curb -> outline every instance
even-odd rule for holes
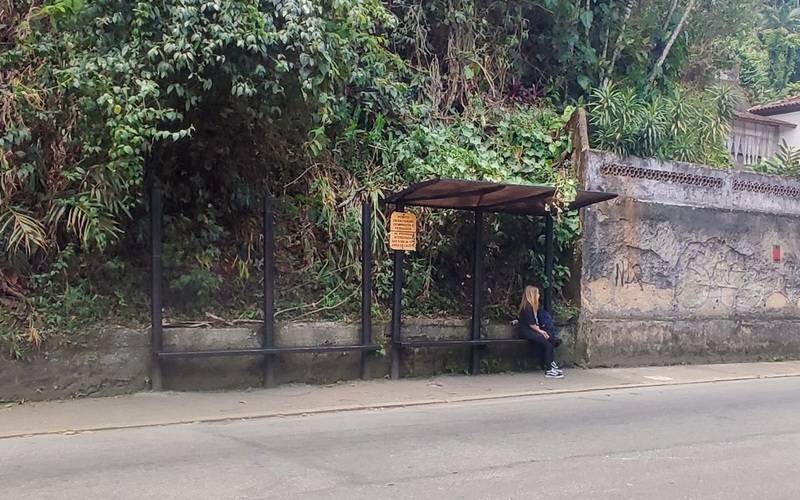
[[[103,431],[157,427],[203,423],[217,423],[275,418],[282,418],[370,410],[380,410],[483,401],[497,400],[605,391],[657,387],[694,385],[766,379],[775,379],[800,377],[800,372],[790,374],[744,376],[679,382],[670,381],[660,382],[634,383],[582,388],[527,391],[520,392],[459,397],[444,399],[431,399],[342,406],[321,407],[299,410],[245,414],[234,416],[214,416],[146,423],[101,426],[82,428],[71,428],[36,432],[0,434],[0,440],[16,438],[52,435],[71,435]]]

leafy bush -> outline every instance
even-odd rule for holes
[[[312,1],[304,0],[253,0],[230,2],[207,0],[126,1],[24,0],[0,9],[0,35],[4,49],[0,56],[0,286],[6,287],[6,272],[19,277],[14,293],[29,295],[17,315],[3,315],[14,328],[45,321],[32,311],[39,294],[61,293],[36,284],[35,276],[47,276],[65,248],[75,245],[77,257],[68,261],[70,286],[98,272],[101,262],[117,256],[131,263],[116,291],[130,297],[147,267],[141,256],[147,240],[145,183],[159,182],[164,190],[167,273],[176,299],[183,295],[224,302],[222,279],[235,268],[238,280],[246,282],[258,242],[258,211],[264,191],[292,195],[306,188],[303,174],[314,159],[324,157],[346,121],[358,111],[358,124],[367,126],[383,111],[402,110],[404,63],[389,51],[385,34],[397,20],[376,0]],[[185,250],[174,250],[168,242],[180,243]],[[303,181],[287,189],[297,177]]]
[[[392,75],[402,63],[386,49],[385,41],[377,32],[394,21],[377,0],[320,2],[306,0],[221,2],[201,0],[155,2],[143,1],[101,0],[88,3],[61,0],[38,7],[21,4],[18,11],[32,13],[21,17],[9,50],[0,55],[1,80],[10,84],[2,96],[0,120],[0,218],[0,246],[16,260],[29,256],[32,263],[70,241],[85,248],[102,250],[123,233],[122,224],[139,205],[145,176],[171,184],[174,179],[199,182],[190,191],[216,183],[216,196],[233,194],[230,180],[241,183],[248,172],[215,176],[206,162],[192,163],[191,156],[226,143],[209,138],[227,139],[226,128],[254,143],[260,135],[279,126],[297,133],[299,144],[318,154],[326,145],[328,129],[358,101],[364,110],[378,110],[403,89]]]
[[[800,178],[800,150],[790,147],[784,139],[778,152],[774,157],[764,161],[754,166],[753,169],[758,172],[776,175],[788,176]]]
[[[659,158],[700,163],[725,167],[731,165],[726,143],[730,129],[730,121],[735,110],[738,97],[730,86],[718,86],[702,92],[678,88],[669,93],[650,92],[644,93],[631,88],[622,88],[611,82],[606,82],[592,92],[589,109],[593,146],[623,155]]]
[[[761,33],[731,42],[740,64],[740,80],[742,85],[748,92],[754,102],[763,102],[781,98],[792,93],[792,83],[797,81],[800,76],[800,33],[790,31],[784,28],[765,29]]]
[[[573,167],[565,158],[571,147],[565,127],[571,108],[559,114],[548,108],[512,105],[487,107],[475,102],[471,114],[446,122],[427,120],[409,125],[399,134],[397,128],[385,128],[378,122],[372,129],[361,129],[354,123],[348,129],[349,138],[334,148],[355,161],[353,167],[336,156],[331,163],[310,173],[308,194],[293,196],[291,214],[307,211],[311,219],[302,230],[288,230],[282,247],[303,249],[290,253],[303,256],[301,261],[283,265],[287,285],[304,281],[297,273],[322,277],[303,289],[312,297],[327,297],[331,291],[336,290],[325,302],[334,304],[339,314],[354,313],[357,302],[349,299],[358,291],[360,204],[365,199],[376,200],[384,194],[407,184],[436,177],[546,184],[558,186],[560,203],[566,203],[575,197],[576,183]],[[471,275],[471,219],[463,214],[449,211],[418,210],[420,251],[408,258],[406,292],[409,314],[467,314]],[[543,283],[542,258],[544,246],[540,221],[517,217],[496,216],[487,218],[487,288],[491,290],[492,315],[510,315],[521,285],[528,282]],[[391,295],[389,255],[385,251],[385,216],[376,205],[375,221],[376,279],[377,296],[388,304]],[[560,254],[570,256],[572,244],[580,231],[576,214],[564,214],[557,222],[557,243]],[[290,301],[306,303],[298,310],[310,313],[323,304],[296,296]],[[566,266],[558,265],[555,285],[560,288],[569,276]],[[351,138],[366,139],[354,142],[366,146],[354,151]]]

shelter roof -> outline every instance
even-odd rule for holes
[[[384,200],[388,203],[433,208],[466,210],[542,216],[548,213],[547,206],[553,202],[556,190],[553,186],[511,184],[481,181],[446,179],[433,179],[410,185],[405,189],[389,196]],[[569,210],[582,208],[589,205],[616,198],[616,194],[599,191],[578,191],[577,198],[568,206]]]

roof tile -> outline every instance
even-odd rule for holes
[[[784,99],[752,107],[747,111],[760,115],[771,115],[800,110],[800,95],[796,95]]]

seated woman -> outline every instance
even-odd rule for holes
[[[538,288],[531,286],[527,286],[522,298],[518,320],[519,336],[541,348],[543,352],[545,374],[546,378],[563,378],[563,373],[554,360],[554,349],[561,343],[556,334],[553,319],[545,309],[540,307],[540,293]]]

